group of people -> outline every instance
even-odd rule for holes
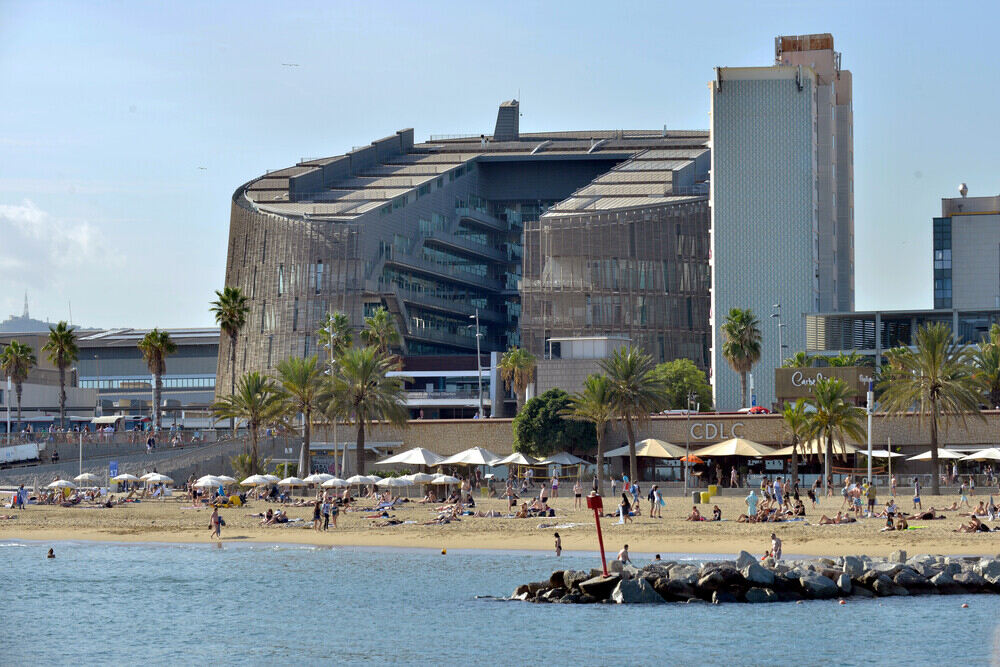
[[[803,519],[806,515],[805,505],[797,495],[790,498],[782,492],[783,487],[779,486],[772,492],[762,493],[762,498],[758,498],[753,488],[744,500],[748,510],[737,518],[738,523],[755,523],[778,522]],[[774,485],[780,485],[781,478],[776,478]]]

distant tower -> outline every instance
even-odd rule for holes
[[[26,291],[25,293],[23,313],[22,317],[25,319],[29,319],[29,313],[28,296]]]

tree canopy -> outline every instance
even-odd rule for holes
[[[700,411],[707,411],[712,409],[712,390],[705,373],[694,364],[690,359],[680,358],[672,361],[662,363],[656,366],[655,371],[664,384],[667,396],[667,409],[688,409],[687,398],[690,393],[694,403],[700,404]]]
[[[543,457],[562,450],[588,451],[593,450],[597,444],[594,427],[589,423],[562,416],[572,407],[570,397],[564,390],[553,388],[528,401],[513,421],[514,450],[537,457]]]

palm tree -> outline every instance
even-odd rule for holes
[[[65,405],[66,401],[65,382],[65,373],[70,364],[78,360],[78,347],[76,343],[75,329],[69,327],[65,321],[61,321],[54,327],[49,327],[48,340],[42,349],[48,353],[47,359],[56,366],[59,372],[60,392],[60,418],[61,426],[65,428]]]
[[[287,417],[295,418],[298,414],[303,414],[303,454],[300,458],[304,461],[305,471],[299,471],[308,474],[311,469],[310,454],[312,411],[319,408],[319,398],[322,388],[323,372],[319,366],[317,355],[305,359],[297,357],[293,357],[280,361],[276,366],[281,393]]]
[[[798,453],[797,448],[801,441],[807,436],[811,416],[806,412],[807,402],[801,398],[792,403],[787,401],[782,408],[783,428],[790,434],[792,441],[792,477],[793,487],[798,481]]]
[[[971,360],[976,369],[975,375],[984,386],[988,407],[994,409],[1000,407],[1000,325],[994,324],[991,328],[988,338],[984,338],[971,352]]]
[[[844,443],[847,436],[860,441],[866,436],[862,424],[866,412],[862,409],[849,402],[855,393],[839,378],[819,378],[813,388],[813,394],[808,400],[810,405],[816,410],[809,417],[806,433],[819,442],[824,442],[824,490],[826,490],[830,471],[830,458],[834,440],[839,438]]]
[[[373,311],[371,315],[364,318],[365,327],[361,332],[360,336],[366,345],[375,346],[382,354],[388,354],[393,346],[398,346],[400,342],[400,336],[392,316],[384,307],[379,307]]]
[[[405,426],[409,415],[405,403],[403,384],[406,378],[387,374],[397,368],[397,362],[393,357],[380,353],[376,347],[370,345],[363,347],[348,347],[339,356],[332,371],[331,380],[323,397],[327,415],[332,418],[345,418],[357,427],[356,452],[357,474],[364,474],[365,468],[364,446],[366,425],[383,420],[398,426]]]
[[[870,359],[853,350],[848,353],[842,353],[834,357],[830,357],[825,359],[830,367],[845,367],[868,366],[872,364]]]
[[[741,407],[747,407],[747,375],[760,358],[761,354],[761,333],[759,325],[759,321],[750,309],[743,310],[736,308],[731,308],[722,327],[723,339],[722,354],[734,371],[740,374],[741,388]]]
[[[349,317],[341,311],[332,311],[327,317],[318,333],[319,344],[327,348],[330,360],[334,359],[353,343]]]
[[[615,413],[611,398],[611,385],[608,377],[604,375],[593,374],[588,377],[583,386],[583,390],[570,396],[568,407],[560,414],[570,419],[589,422],[594,424],[597,442],[597,467],[598,493],[603,495],[604,438],[607,424],[614,419]]]
[[[519,413],[525,402],[526,389],[533,382],[536,365],[536,357],[523,348],[514,347],[503,354],[498,364],[498,368],[507,389],[513,388],[516,396],[516,412]]]
[[[811,367],[814,362],[814,357],[810,356],[804,351],[800,351],[795,353],[792,357],[786,358],[782,363],[782,368],[804,368]]]
[[[250,308],[246,297],[240,288],[227,286],[221,291],[215,290],[217,300],[212,302],[210,311],[214,314],[216,322],[222,331],[229,339],[230,349],[231,394],[236,394],[236,382],[235,378],[236,366],[236,349],[240,331],[245,326]]]
[[[917,407],[922,422],[926,415],[930,422],[931,461],[933,470],[932,494],[939,494],[938,443],[939,430],[942,423],[946,428],[953,419],[959,419],[965,424],[967,415],[974,414],[985,421],[979,409],[984,386],[983,381],[970,361],[968,350],[956,343],[949,327],[941,323],[927,324],[919,329],[914,337],[915,349],[897,353],[893,362],[898,370],[880,384],[885,388],[882,397],[883,405],[888,412],[903,413]]]
[[[17,405],[17,420],[20,424],[22,417],[21,400],[23,383],[27,378],[31,368],[37,364],[37,360],[32,348],[28,345],[20,343],[16,340],[12,340],[3,350],[0,354],[0,367],[14,385]]]
[[[669,401],[668,392],[660,374],[656,373],[652,358],[640,350],[622,347],[616,350],[599,364],[609,380],[609,396],[615,417],[625,421],[630,457],[630,473],[632,481],[638,481],[637,460],[635,446],[635,425],[643,423],[648,420],[651,414],[662,411]]]
[[[249,372],[240,379],[235,393],[223,397],[212,404],[211,408],[216,421],[231,419],[234,424],[237,420],[246,422],[250,438],[251,447],[249,453],[249,467],[254,475],[262,471],[261,462],[258,453],[258,435],[260,427],[280,423],[282,419],[282,396],[273,380],[257,372]]]
[[[167,332],[155,328],[143,337],[138,343],[138,347],[154,380],[152,395],[153,422],[156,430],[160,430],[161,424],[161,413],[160,406],[162,387],[162,377],[166,369],[166,358],[177,352],[177,347]]]

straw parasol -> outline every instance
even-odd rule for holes
[[[389,457],[380,461],[376,461],[374,465],[415,465],[432,466],[437,464],[442,461],[444,457],[421,447],[416,447],[407,451]]]
[[[965,458],[965,455],[959,452],[947,449],[938,449],[938,458],[941,459],[957,459],[956,460]],[[932,450],[928,450],[912,457],[907,458],[907,461],[923,461],[932,459]]]
[[[739,456],[746,457],[761,457],[775,455],[776,449],[742,438],[731,438],[697,450],[693,453],[702,458],[711,457]]]
[[[813,439],[799,443],[796,447],[799,456],[803,456],[824,455],[826,448],[826,444],[825,439]],[[838,439],[833,440],[832,454],[853,454],[860,451],[858,447],[845,443]],[[792,446],[787,446],[774,451],[771,455],[777,457],[786,457],[792,455]]]
[[[973,453],[960,459],[963,461],[1000,461],[1000,449],[994,448],[988,448]]]
[[[650,458],[675,459],[685,456],[685,448],[675,445],[671,443],[653,438],[649,438],[636,443],[636,456]],[[629,446],[624,446],[604,453],[604,457],[607,458],[630,455]]]
[[[433,465],[439,466],[446,465],[479,465],[492,466],[500,457],[486,449],[477,446],[463,451],[439,461]]]

